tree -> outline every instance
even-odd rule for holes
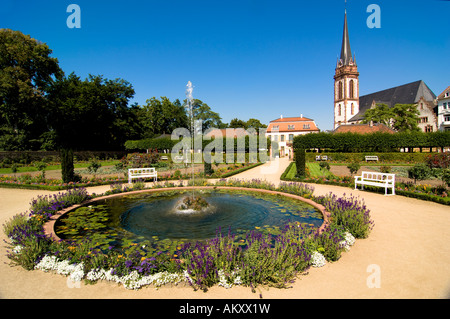
[[[365,113],[363,123],[367,124],[371,122],[383,124],[391,128],[392,128],[391,124],[391,120],[395,115],[392,109],[387,105],[378,103],[375,108],[368,109]]]
[[[394,107],[390,108],[385,104],[377,104],[375,108],[369,109],[365,112],[364,117],[363,123],[369,123],[371,122],[384,124],[391,128],[400,132],[416,132],[421,130],[418,126],[419,112],[415,104],[396,104]]]
[[[247,129],[247,123],[242,120],[241,120],[237,118],[233,118],[230,122],[228,126],[230,128],[242,128]]]
[[[188,128],[188,118],[185,110],[178,99],[172,102],[166,97],[162,97],[158,99],[154,97],[147,100],[145,105],[140,108],[139,113],[139,121],[144,129],[142,136],[144,138],[148,138],[164,134],[170,134],[175,129],[181,127]]]
[[[246,123],[246,129],[250,129],[251,128],[255,129],[256,133],[259,134],[259,130],[265,128],[267,128],[267,126],[266,124],[262,124],[259,119],[250,118]]]
[[[217,128],[222,127],[222,123],[221,118],[218,113],[212,111],[210,107],[205,103],[198,99],[194,99],[193,106],[193,113],[195,120],[202,120],[202,132],[204,132],[210,128]],[[187,100],[185,100],[185,105],[187,105]]]
[[[54,83],[49,95],[49,113],[47,118],[49,129],[55,132],[56,145],[60,148],[72,148],[80,150],[101,150],[122,149],[125,141],[134,137],[129,135],[129,131],[134,132],[132,128],[134,115],[133,109],[128,108],[128,100],[133,97],[134,91],[129,83],[121,79],[109,80],[99,76],[90,76],[83,81],[73,73]]]
[[[121,79],[111,80],[104,79],[100,76],[91,76],[83,81],[73,73],[55,82],[49,93],[49,112],[47,118],[47,124],[50,131],[54,132],[55,143],[60,151],[61,155],[62,174],[64,182],[76,181],[77,176],[73,172],[73,150],[106,150],[122,148],[124,143],[130,137],[126,134],[133,114],[131,110],[127,107],[129,99],[134,95],[134,91],[129,83]]]
[[[393,107],[392,112],[394,113],[393,122],[393,128],[399,132],[417,132],[421,130],[418,126],[419,112],[415,104],[397,104]]]
[[[46,99],[48,93],[55,80],[59,79],[63,76],[63,72],[59,67],[57,59],[50,57],[52,52],[46,44],[36,40],[20,32],[7,29],[0,29],[0,130],[2,137],[0,141],[0,148],[16,150],[23,150],[33,148],[38,148],[39,144],[38,138],[46,131],[45,118],[47,104]]]

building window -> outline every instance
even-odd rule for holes
[[[310,129],[310,124],[303,124],[303,129]]]
[[[354,105],[352,102],[351,107],[351,115],[354,115]]]
[[[349,89],[349,94],[350,98],[354,98],[354,81],[352,80],[350,80]]]
[[[338,105],[338,116],[341,116],[341,105]]]
[[[280,141],[283,142],[284,142],[285,136],[284,135],[280,135]]]
[[[443,109],[447,109],[447,104],[445,101],[443,104]],[[449,104],[450,104],[450,103],[449,102]]]
[[[450,96],[450,92],[446,92],[445,95],[445,97],[449,97]]]
[[[295,129],[295,125],[288,125],[288,130],[294,130]]]
[[[338,84],[338,98],[341,99],[343,98],[343,88],[341,80]]]
[[[446,122],[450,122],[450,116],[444,116],[444,121]]]
[[[431,125],[427,125],[425,128],[425,132],[433,132],[433,127]]]
[[[428,117],[422,117],[420,118],[419,118],[418,122],[419,124],[424,123],[428,123]]]
[[[289,138],[288,136],[289,140],[290,141],[292,142],[294,137],[294,135],[293,134],[289,134]]]
[[[278,131],[279,129],[279,125],[274,125],[273,128],[273,130]]]

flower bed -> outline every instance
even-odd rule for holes
[[[302,184],[282,183],[278,189],[272,184],[257,180],[249,181],[221,181],[217,185],[247,187],[274,190],[308,196],[328,209],[330,213],[329,223],[323,227],[323,232],[313,232],[311,228],[298,224],[287,224],[277,236],[255,230],[248,232],[244,239],[236,241],[231,230],[226,237],[219,234],[213,239],[185,244],[169,252],[154,252],[149,255],[137,245],[125,252],[113,249],[101,249],[88,240],[77,243],[65,241],[56,241],[45,235],[43,225],[54,214],[64,207],[84,202],[90,198],[83,188],[51,196],[40,197],[32,201],[29,215],[23,214],[17,215],[3,226],[5,234],[10,238],[10,249],[8,256],[12,264],[21,266],[28,270],[39,269],[45,271],[51,271],[67,276],[73,281],[86,281],[109,280],[123,284],[127,289],[135,289],[151,284],[157,287],[167,283],[187,283],[195,289],[205,290],[216,284],[228,288],[237,285],[249,286],[254,292],[256,287],[262,285],[278,287],[288,287],[298,274],[305,272],[310,266],[319,267],[324,261],[336,261],[354,242],[354,238],[366,238],[373,226],[369,211],[363,203],[354,198],[344,198],[338,199],[332,195],[317,198],[313,196],[313,188]]]
[[[446,205],[450,205],[450,199],[448,189],[444,186],[435,186],[418,184],[408,183],[402,183],[396,182],[395,191],[397,195],[415,198],[434,202]],[[295,167],[295,162],[292,162],[281,176],[280,179],[284,181],[318,184],[322,184],[354,188],[354,180],[349,176],[335,176],[331,177],[319,176],[314,177],[308,176],[304,178],[296,178],[292,173]],[[384,193],[384,188],[365,186],[363,190],[379,193]]]

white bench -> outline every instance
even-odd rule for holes
[[[365,160],[366,162],[369,161],[378,161],[378,156],[365,156]]]
[[[155,181],[157,181],[157,171],[153,168],[133,168],[128,170],[128,182],[132,184],[132,179],[147,178],[154,178]]]
[[[365,185],[380,187],[385,187],[385,195],[388,195],[388,188],[391,188],[392,194],[390,195],[395,195],[395,174],[391,174],[374,172],[367,172],[363,171],[361,176],[355,176],[355,190],[357,190],[357,185],[360,184],[361,186],[361,190],[363,190]]]
[[[326,156],[321,156],[317,155],[316,157],[316,161],[327,161],[328,159],[329,158],[325,155]]]

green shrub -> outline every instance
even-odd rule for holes
[[[327,162],[323,161],[319,163],[319,167],[320,165],[321,169],[326,170],[328,170],[329,172],[330,168],[330,164]]]
[[[420,163],[415,165],[408,170],[408,177],[414,179],[415,184],[418,181],[427,179],[431,174],[431,170],[427,165],[423,163]]]
[[[355,162],[350,164],[346,167],[349,169],[352,176],[357,173],[361,166],[359,163]]]
[[[380,167],[380,172],[385,173],[390,173],[392,169],[392,167],[390,166],[384,165]]]
[[[90,159],[90,162],[88,167],[88,171],[93,174],[97,174],[96,173],[101,166],[102,166],[98,159],[99,158],[94,157]]]
[[[296,177],[306,177],[306,156],[305,149],[301,148],[297,149],[295,149],[295,158],[297,173],[296,172]]]

